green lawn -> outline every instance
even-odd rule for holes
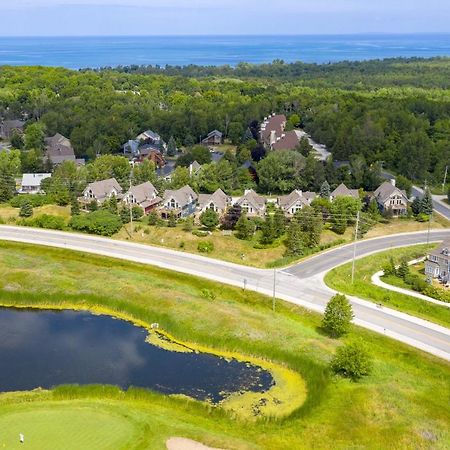
[[[341,341],[332,340],[321,333],[319,315],[281,301],[275,315],[271,310],[271,299],[258,294],[165,270],[74,252],[13,243],[0,243],[0,303],[4,305],[70,307],[106,310],[147,323],[158,321],[165,330],[178,339],[214,349],[251,355],[285,365],[301,374],[307,383],[308,395],[305,403],[286,419],[246,421],[233,419],[229,413],[197,402],[150,393],[82,388],[73,388],[0,395],[0,439],[8,439],[8,445],[17,445],[19,431],[28,439],[35,439],[51,450],[61,448],[163,449],[167,438],[174,436],[187,437],[215,447],[233,449],[388,449],[447,449],[450,443],[448,398],[450,394],[450,364],[380,335],[355,327],[348,338]],[[373,373],[358,384],[328,374],[328,364],[338,345],[355,337],[363,339],[370,349],[374,360]],[[101,426],[98,433],[107,437],[110,447],[98,445],[91,426],[98,421]],[[204,295],[205,288],[215,293],[215,301]],[[58,447],[66,437],[71,446]],[[27,425],[25,430],[16,430],[16,424]],[[13,436],[9,437],[10,424],[14,424]],[[73,432],[76,424],[79,432]]]
[[[372,275],[381,270],[384,264],[388,262],[391,256],[398,265],[404,259],[408,261],[424,256],[428,248],[433,248],[435,245],[418,245],[418,246],[396,249],[379,253],[357,260],[355,266],[355,277],[353,285],[351,282],[351,276],[352,264],[349,263],[331,270],[325,277],[326,284],[332,288],[346,294],[358,296],[361,298],[390,307],[445,326],[450,327],[450,311],[447,307],[434,304],[425,301],[411,296],[395,292],[373,285],[371,281]]]

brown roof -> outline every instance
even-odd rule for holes
[[[286,133],[281,135],[280,139],[275,142],[272,147],[275,150],[293,150],[297,147],[299,143],[299,139],[297,133],[294,131],[290,131]]]
[[[331,193],[331,197],[333,198],[340,197],[352,197],[356,199],[359,199],[359,191],[356,189],[348,189],[346,185],[342,183]]]
[[[269,139],[272,131],[275,131],[276,136],[280,137],[284,130],[284,125],[287,119],[285,115],[275,115],[270,117],[262,124],[261,128],[261,132],[263,140]]]

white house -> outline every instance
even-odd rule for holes
[[[28,174],[23,174],[20,188],[19,193],[25,194],[37,194],[42,193],[41,187],[41,183],[43,179],[50,178],[52,175],[49,173],[30,173]]]

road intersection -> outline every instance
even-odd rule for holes
[[[117,258],[160,267],[244,288],[264,294],[272,296],[274,284],[274,271],[243,266],[174,250],[79,234],[20,227],[0,226],[0,239],[74,250]],[[371,302],[351,297],[356,324],[391,337],[450,361],[450,330],[432,323],[385,307],[381,308]],[[350,260],[353,255],[353,245],[351,244],[324,252],[285,269],[276,271],[276,297],[321,313],[334,291],[325,285],[323,279],[326,272]],[[428,239],[427,232],[418,232],[359,241],[356,245],[356,254],[358,258],[392,248],[426,243]],[[430,230],[429,241],[438,242],[450,238],[450,230]]]

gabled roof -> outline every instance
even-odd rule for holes
[[[209,133],[208,134],[206,138],[206,139],[211,137],[216,136],[222,137],[222,132],[221,132],[216,129],[217,130],[214,130]]]
[[[300,141],[296,132],[297,131],[290,131],[283,134],[281,135],[280,139],[279,139],[271,146],[275,150],[294,150],[298,145]]]
[[[356,199],[359,199],[359,191],[356,189],[348,189],[347,186],[343,183],[342,183],[330,194],[332,198],[341,197],[352,197]]]
[[[90,190],[96,198],[103,198],[108,196],[114,190],[119,193],[121,193],[122,189],[120,185],[115,178],[110,178],[110,179],[98,181],[91,183],[89,183],[85,189],[85,193]]]
[[[61,146],[72,147],[71,144],[70,140],[59,133],[56,133],[54,136],[45,138],[45,142],[47,146],[51,147],[55,147],[61,145]]]
[[[41,181],[52,176],[52,174],[48,173],[26,173],[22,175],[22,188],[23,186],[36,187],[40,187],[41,183]]]
[[[126,195],[133,195],[138,203],[142,203],[146,201],[155,199],[158,193],[156,189],[151,182],[146,182],[132,187],[128,191]]]
[[[191,203],[191,199],[193,200],[197,200],[198,196],[192,188],[188,185],[187,185],[177,190],[166,190],[164,194],[164,202],[168,202],[171,198],[175,199],[178,204],[182,207],[187,205]]]
[[[277,136],[281,136],[284,129],[284,125],[287,119],[285,115],[281,114],[282,115],[273,115],[268,118],[262,123],[261,128],[261,133],[263,140],[270,138],[272,130],[273,132],[274,130]]]
[[[157,133],[151,130],[147,130],[143,132],[136,137],[136,140],[143,140],[150,139],[154,141],[157,141],[161,139],[160,135]]]
[[[199,194],[199,205],[201,209],[202,209],[208,206],[212,203],[220,210],[224,210],[230,202],[230,197],[225,194],[221,189],[217,189],[213,194]]]
[[[266,201],[264,197],[260,196],[253,190],[248,190],[243,197],[240,198],[237,202],[238,205],[241,205],[246,201],[254,207],[255,209],[260,210],[264,209]]]
[[[439,247],[433,250],[428,253],[429,255],[441,257],[449,257],[450,259],[450,241],[444,241]]]
[[[307,200],[303,195],[302,191],[296,190],[294,190],[289,194],[285,196],[282,196],[278,198],[278,203],[281,208],[285,210],[287,210],[294,206],[297,202],[299,202],[304,206],[308,206],[308,202]]]
[[[7,120],[3,121],[3,125],[10,130],[17,129],[22,130],[25,124],[25,122],[24,121],[16,119],[12,120]]]
[[[374,195],[377,199],[378,200],[383,203],[388,200],[391,196],[391,195],[395,194],[403,196],[406,201],[408,200],[407,196],[405,191],[401,190],[395,186],[392,182],[386,181],[380,185],[374,193]]]

